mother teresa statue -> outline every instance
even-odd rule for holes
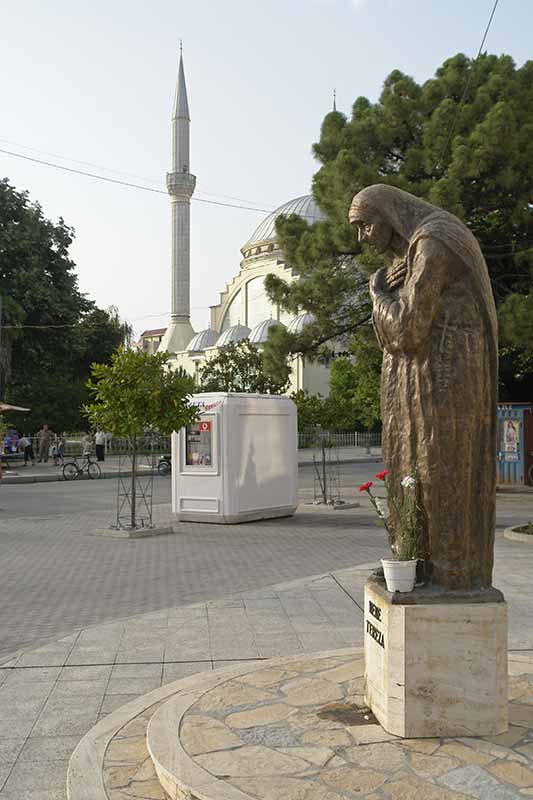
[[[349,214],[350,222],[358,226],[360,240],[393,257],[391,266],[379,269],[370,279],[374,328],[383,352],[381,395],[383,427],[383,454],[385,465],[390,471],[390,491],[398,497],[401,479],[417,470],[424,513],[423,522],[427,565],[432,582],[448,590],[470,590],[491,586],[494,546],[497,430],[497,327],[495,306],[487,267],[476,238],[458,218],[398,188],[379,184],[365,188],[354,197]]]

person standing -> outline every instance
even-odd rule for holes
[[[65,434],[63,433],[57,435],[56,440],[56,465],[64,465],[65,441]]]
[[[105,432],[101,430],[97,430],[95,436],[95,447],[97,459],[99,462],[103,462],[105,459]]]
[[[82,456],[87,457],[91,454],[92,450],[92,437],[90,433],[86,433],[82,439]]]
[[[33,449],[32,441],[30,437],[26,434],[20,438],[18,444],[24,454],[24,466],[28,466],[27,465],[30,460],[33,467],[34,466],[35,460]]]
[[[37,433],[38,443],[39,462],[40,464],[43,460],[46,464],[48,462],[49,452],[51,440],[52,433],[49,429],[47,424],[43,424],[42,429]]]

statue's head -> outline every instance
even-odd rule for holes
[[[390,252],[399,256],[404,254],[412,234],[421,221],[437,210],[433,205],[395,187],[382,184],[375,184],[362,190],[353,198],[349,213],[349,222],[358,227],[359,241],[369,243],[380,253]]]
[[[394,232],[392,227],[376,210],[369,207],[365,208],[355,204],[355,197],[350,209],[349,218],[351,224],[356,226],[358,231],[358,238],[359,242],[371,244],[379,253],[384,253],[390,251]]]

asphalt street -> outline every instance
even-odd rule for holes
[[[116,481],[110,480],[0,486],[0,656],[54,639],[81,627],[169,607],[217,599],[227,595],[376,561],[388,552],[383,528],[379,528],[366,498],[358,493],[359,484],[373,477],[381,466],[380,462],[358,463],[341,466],[340,481],[344,500],[361,500],[361,508],[341,511],[318,511],[312,506],[302,506],[294,518],[262,521],[233,526],[191,523],[177,524],[174,534],[135,540],[124,540],[94,535],[96,529],[109,527],[116,501]],[[501,532],[503,526],[533,518],[533,495],[502,495],[498,497],[498,525]],[[170,510],[170,478],[154,478],[154,515],[156,523],[167,524],[173,522]],[[313,468],[300,468],[300,499],[313,501]]]

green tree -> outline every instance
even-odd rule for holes
[[[365,326],[356,332],[351,343],[351,348],[354,354],[351,358],[341,357],[333,361],[330,376],[330,400],[337,409],[338,426],[343,430],[364,429],[374,429],[380,423],[380,384],[382,353],[369,326]]]
[[[45,421],[55,430],[78,429],[81,423],[80,406],[88,398],[85,386],[92,360],[107,361],[116,347],[128,339],[131,329],[118,318],[116,309],[102,310],[80,292],[74,263],[68,254],[75,233],[61,218],[56,224],[46,219],[39,204],[30,203],[27,192],[19,192],[5,179],[0,181],[0,298],[2,302],[2,352],[0,358],[0,371],[5,389],[5,399],[31,408],[31,414],[13,416],[12,424],[34,431]]]
[[[199,419],[198,409],[190,401],[194,388],[193,379],[180,369],[175,371],[168,368],[168,357],[166,353],[150,355],[142,351],[121,348],[112,355],[110,364],[93,364],[91,368],[92,376],[87,385],[93,400],[83,408],[84,414],[94,426],[118,436],[130,437],[132,464],[131,491],[131,528],[136,528],[136,495],[138,438],[144,434],[155,431],[167,435]]]
[[[351,198],[364,187],[374,183],[387,183],[408,191],[461,216],[479,240],[487,261],[498,306],[511,294],[531,293],[533,264],[533,60],[517,69],[510,56],[483,55],[474,61],[460,54],[445,61],[433,78],[420,85],[397,69],[386,78],[379,100],[374,104],[362,96],[354,101],[350,118],[333,111],[324,118],[319,142],[313,148],[320,167],[313,180],[313,195],[329,218],[312,226],[294,216],[277,220],[277,232],[288,261],[299,274],[301,280],[289,283],[270,275],[264,283],[271,297],[289,311],[308,310],[317,320],[300,335],[268,342],[270,363],[279,362],[290,353],[299,352],[319,358],[335,338],[350,340],[357,330],[368,323],[370,310],[367,286],[368,275],[380,262],[376,254],[359,246],[355,232],[347,222]],[[516,391],[504,376],[503,394]],[[357,358],[357,341],[351,348]]]
[[[300,390],[291,394],[291,398],[295,404],[297,408],[298,432],[303,433],[310,432],[319,426],[327,428],[328,419],[325,399],[319,394],[310,394],[308,391]]]
[[[207,361],[205,365],[200,371],[199,382],[201,392],[236,392],[270,394],[282,394],[288,385],[288,373],[273,375],[267,374],[264,368],[262,353],[246,339],[220,348],[216,355]]]

